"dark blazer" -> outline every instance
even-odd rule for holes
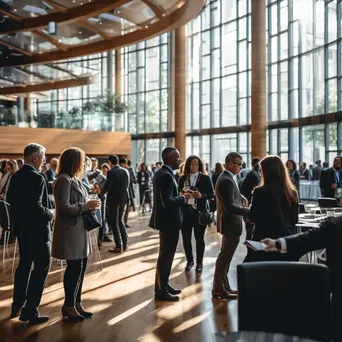
[[[304,173],[303,170],[300,169],[299,171],[300,175],[306,177],[303,179],[308,180],[310,180],[311,179],[309,170],[307,169],[305,169]]]
[[[292,182],[295,186],[298,192],[299,192],[299,174],[298,170],[294,170],[291,174],[289,170],[289,175]]]
[[[216,183],[217,181],[220,175],[221,174],[217,174],[213,173],[212,176],[211,180],[212,179],[213,186],[215,189]]]
[[[149,225],[152,228],[164,231],[172,230],[177,231],[181,229],[183,220],[182,208],[185,203],[185,199],[183,196],[179,196],[179,192],[177,183],[173,174],[166,166],[164,166],[156,172],[153,181],[153,187],[154,201],[151,219]]]
[[[52,219],[52,214],[49,209],[49,202],[46,183],[44,177],[35,170],[33,166],[24,164],[23,167],[12,176],[7,195],[7,200],[11,206],[11,219],[14,232],[16,236],[20,235],[30,241],[34,242],[51,241],[51,233],[49,221]]]
[[[129,192],[130,197],[133,202],[133,198],[135,198],[135,194],[133,184],[136,184],[137,182],[137,178],[134,169],[131,167],[128,168],[128,169],[130,177]]]
[[[252,193],[255,187],[260,184],[261,179],[260,174],[255,170],[251,170],[241,182],[240,185],[240,191],[247,199],[249,203],[251,203],[252,195]]]
[[[335,198],[335,189],[331,188],[332,184],[336,183],[336,177],[335,172],[333,168],[330,168],[326,170],[322,170],[320,180],[320,187],[322,191],[322,195],[325,197],[331,198]],[[340,176],[340,183],[342,183],[342,170],[339,172]]]
[[[145,178],[143,186],[144,185],[150,186],[149,185],[151,177],[151,173],[148,171],[139,171],[138,174],[137,181],[139,185],[142,185],[142,180],[143,174]]]
[[[107,198],[107,206],[125,204],[129,203],[128,186],[129,188],[129,175],[128,170],[124,169],[119,166],[115,166],[107,173],[107,177],[105,185],[103,190],[103,194],[108,193]]]
[[[312,180],[316,181],[319,180],[320,180],[320,178],[322,170],[322,166],[316,165],[318,166],[315,166],[312,170]]]
[[[259,241],[265,238],[269,237],[273,239],[276,239],[283,236],[287,236],[295,233],[295,226],[298,222],[299,205],[298,200],[289,207],[285,204],[285,199],[280,196],[271,185],[267,185],[255,189],[254,192],[251,204],[250,212],[248,218],[251,222],[255,223],[252,240]]]
[[[10,213],[10,204],[2,200],[0,200],[0,224],[3,230],[8,230],[11,228]]]
[[[203,211],[205,210],[206,200],[210,200],[215,198],[215,194],[212,182],[209,176],[204,174],[199,174],[196,185],[195,186],[195,190],[197,190],[201,193],[202,197],[201,198],[196,200],[197,208],[198,211]],[[179,189],[181,192],[184,187],[184,184],[188,177],[184,175],[180,178],[179,183]]]
[[[215,190],[216,194],[217,212],[217,231],[222,234],[227,235],[240,236],[242,232],[242,220],[241,216],[247,216],[249,213],[249,208],[242,207],[242,197],[240,193],[239,189],[231,175],[225,170],[219,177],[216,184]]]
[[[51,169],[48,169],[45,174],[46,176],[47,181],[50,182],[54,182],[56,178],[56,172]]]

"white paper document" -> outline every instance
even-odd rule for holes
[[[250,240],[247,240],[243,243],[249,248],[250,248],[255,251],[262,251],[266,249],[266,244],[264,243],[259,242]]]

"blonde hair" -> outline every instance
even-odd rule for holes
[[[82,179],[84,174],[85,158],[85,152],[81,149],[77,147],[70,147],[62,152],[59,158],[58,168],[57,175],[64,173],[68,174],[71,177],[77,177]]]

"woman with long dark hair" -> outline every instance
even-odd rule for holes
[[[199,219],[199,212],[205,211],[207,201],[213,199],[215,195],[212,183],[210,178],[206,173],[204,165],[201,159],[196,156],[190,156],[186,161],[184,168],[184,173],[179,182],[179,188],[182,194],[186,192],[192,192],[193,198],[189,199],[184,206],[183,225],[182,229],[183,243],[187,261],[185,271],[189,271],[194,265],[191,240],[192,236],[192,232],[193,228],[196,241],[196,257],[197,261],[196,272],[202,272],[203,266],[203,259],[205,247],[204,238],[206,227]]]
[[[292,160],[288,160],[286,163],[286,168],[287,168],[290,179],[296,188],[299,193],[299,181],[300,177],[299,176],[299,172],[297,169],[297,164]]]
[[[222,164],[220,163],[216,163],[215,166],[214,173],[213,171],[212,178],[212,182],[214,187],[214,189],[218,178],[224,170],[224,168]]]
[[[57,178],[54,188],[54,194],[56,209],[56,214],[52,248],[52,256],[59,259],[68,261],[64,276],[64,282],[65,300],[62,309],[62,316],[73,322],[81,321],[85,318],[90,318],[93,314],[84,310],[81,301],[81,295],[84,276],[86,269],[89,250],[89,235],[84,222],[83,213],[89,210],[96,210],[100,208],[101,204],[100,200],[88,200],[88,192],[82,183],[84,170],[85,156],[84,151],[76,147],[72,147],[63,151],[59,159]]]
[[[298,222],[298,208],[299,204],[297,191],[290,179],[289,175],[283,162],[278,156],[267,156],[260,162],[261,184],[255,188],[248,218],[250,222],[255,224],[251,239],[255,241],[260,241],[268,237],[275,239],[295,233],[295,226]],[[286,254],[272,253],[264,253],[249,251],[246,261],[254,261],[289,260],[290,256]]]

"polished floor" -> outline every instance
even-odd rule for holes
[[[129,250],[120,255],[114,255],[108,252],[113,243],[105,243],[101,251],[103,269],[101,272],[98,255],[92,252],[83,289],[83,303],[85,308],[95,313],[93,318],[80,323],[70,323],[62,320],[60,310],[64,297],[62,284],[63,270],[56,260],[53,261],[39,311],[50,316],[48,323],[37,326],[30,326],[15,319],[9,320],[10,309],[13,286],[12,273],[13,246],[8,251],[4,265],[1,259],[0,294],[0,341],[74,341],[149,341],[221,341],[229,332],[237,330],[237,300],[226,301],[210,298],[215,261],[220,249],[220,235],[216,233],[216,226],[207,229],[204,268],[202,275],[197,275],[194,269],[187,273],[184,272],[185,260],[181,239],[180,239],[172,270],[171,283],[174,287],[182,288],[181,300],[177,303],[156,302],[153,297],[153,289],[156,261],[158,254],[158,232],[148,228],[148,215],[138,214],[130,217],[129,240]],[[244,258],[246,251],[244,246],[240,245],[234,257],[230,277],[232,284],[236,286],[236,267]]]

